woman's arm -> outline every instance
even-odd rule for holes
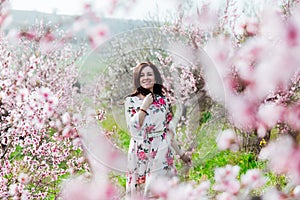
[[[175,130],[173,126],[172,125],[171,121],[173,117],[173,115],[171,110],[171,106],[172,105],[168,104],[168,111],[166,119],[167,117],[168,130],[171,136],[171,145],[173,149],[180,157],[185,163],[191,163],[191,160],[190,155],[189,155],[184,151],[182,150],[175,137]]]
[[[141,106],[137,103],[140,101],[135,101],[138,99],[131,97],[127,97],[125,100],[125,114],[127,127],[132,137],[133,137],[137,139],[141,139],[145,137],[144,133],[142,130],[143,125],[145,121],[146,113],[148,108],[151,104],[153,100],[151,102],[151,98],[150,100],[145,98]],[[137,108],[140,107],[140,108],[138,111]],[[150,104],[150,105],[147,104],[151,103]]]
[[[150,106],[151,105],[153,101],[153,97],[151,93],[149,93],[144,99],[141,106],[140,107],[139,112],[138,110],[139,118],[139,125],[142,126],[144,122],[144,120],[147,114],[148,114],[147,111]]]
[[[172,134],[171,139],[171,145],[174,150],[176,153],[177,154],[180,156],[180,160],[181,159],[186,163],[191,163],[191,159],[189,155],[184,151],[183,151],[175,138],[175,134],[172,129],[171,131],[170,129],[171,136]]]

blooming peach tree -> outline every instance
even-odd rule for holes
[[[83,15],[75,19],[69,30],[62,30],[59,24],[53,24],[42,21],[27,27],[23,27],[19,30],[15,29],[5,29],[9,24],[11,18],[8,1],[1,1],[0,6],[1,11],[0,20],[1,29],[0,46],[0,62],[1,66],[0,81],[0,108],[1,112],[0,119],[0,140],[1,144],[0,155],[0,165],[1,169],[0,176],[0,199],[53,199],[65,195],[64,190],[60,191],[62,186],[61,184],[66,178],[82,174],[87,180],[90,176],[92,163],[88,163],[87,156],[83,150],[89,151],[82,144],[82,138],[78,133],[79,125],[86,123],[87,118],[82,118],[82,110],[84,103],[83,96],[93,96],[94,93],[86,94],[91,91],[82,86],[79,68],[81,59],[87,52],[86,42],[93,48],[101,43],[109,31],[102,25],[95,27],[90,26],[85,30],[88,40],[76,41],[76,33],[82,30],[82,26],[99,20],[89,5],[85,5]],[[101,116],[92,111],[87,115],[101,121]]]
[[[81,105],[76,103],[76,97],[79,93],[76,83],[78,78],[78,70],[76,62],[84,52],[84,48],[75,49],[70,42],[62,44],[58,33],[51,27],[41,23],[18,32],[14,36],[12,45],[10,36],[1,35],[0,60],[1,65],[0,84],[1,127],[0,134],[1,147],[0,154],[1,159],[0,194],[0,199],[41,199],[55,197],[59,191],[59,183],[65,176],[84,171],[90,171],[85,160],[76,128],[79,118],[77,114]]]
[[[136,43],[132,43],[128,37],[124,38],[127,44],[134,44],[141,48],[139,52],[130,52],[131,48],[121,48],[122,42],[112,42],[112,47],[116,47],[118,52],[109,61],[108,73],[113,80],[131,80],[129,74],[136,63],[148,59],[153,60],[160,66],[167,67],[162,69],[166,86],[171,91],[180,93],[179,100],[186,103],[190,100],[196,86],[198,76],[190,69],[196,68],[205,82],[205,87],[211,98],[220,104],[225,108],[226,122],[230,123],[231,128],[221,132],[217,139],[218,147],[222,150],[230,149],[236,151],[240,146],[239,136],[246,139],[252,136],[259,139],[254,144],[258,153],[269,140],[272,132],[279,135],[285,133],[297,138],[298,127],[297,123],[298,119],[297,115],[299,86],[299,74],[297,54],[298,40],[297,1],[282,2],[280,9],[273,5],[272,9],[264,9],[244,16],[238,12],[237,1],[226,1],[225,9],[217,15],[207,4],[197,10],[195,15],[187,16],[181,14],[176,22],[163,26],[161,30],[168,35],[164,40],[153,40],[151,44],[158,43],[158,47],[165,47],[162,42],[171,41],[179,35],[189,47],[181,46],[177,44],[168,46],[165,52],[155,46],[142,46],[152,39],[150,33],[135,36],[134,31],[130,33]],[[216,191],[225,197],[240,198],[239,190],[244,187],[247,177],[239,180],[232,179],[234,188],[218,189],[223,187],[214,187]],[[181,64],[182,60],[175,57],[167,51],[171,49],[191,62],[191,68],[186,68]],[[292,167],[296,165],[285,165],[285,169],[279,170],[280,173],[286,173],[290,170],[296,172]],[[287,194],[278,192],[279,196],[288,196],[295,199],[298,192]],[[119,88],[115,86],[110,88],[120,89],[121,93],[128,90],[129,83]],[[288,151],[289,158],[298,149],[295,143],[295,147]],[[179,80],[181,91],[174,87],[174,80]],[[271,19],[277,19],[275,24],[276,30],[271,29]],[[260,175],[248,175],[252,177],[257,177],[261,175],[258,171],[253,170],[246,174],[256,173]],[[161,195],[166,199],[168,191],[164,191]],[[267,153],[269,159],[277,153]],[[170,76],[170,72],[174,74],[179,73],[176,78]],[[262,186],[265,181],[261,181],[258,185]],[[149,36],[144,41],[142,36]],[[117,92],[116,99],[121,98]],[[237,20],[239,16],[243,20]],[[203,55],[208,56],[208,60]],[[185,133],[189,133],[187,128]]]
[[[298,142],[299,124],[299,35],[300,27],[299,18],[300,8],[296,1],[283,2],[280,8],[264,9],[249,17],[238,12],[237,1],[227,0],[224,9],[215,15],[206,3],[190,15],[181,14],[175,23],[168,24],[158,28],[144,29],[143,35],[130,33],[134,40],[128,40],[125,46],[120,40],[111,40],[112,51],[106,62],[108,66],[98,80],[91,85],[88,79],[81,79],[78,68],[78,61],[86,52],[82,45],[76,49],[72,46],[74,34],[91,20],[101,25],[88,27],[86,34],[93,50],[102,56],[107,49],[102,40],[109,35],[109,30],[94,13],[91,5],[85,5],[85,14],[75,20],[70,30],[65,32],[56,31],[59,27],[46,25],[42,22],[31,27],[26,27],[20,31],[11,31],[7,34],[1,34],[0,43],[0,62],[1,66],[0,87],[0,158],[0,197],[4,199],[42,199],[46,198],[83,199],[110,199],[123,197],[123,190],[112,184],[108,177],[111,170],[125,173],[126,157],[120,151],[116,151],[106,139],[111,134],[99,127],[99,121],[104,120],[106,111],[97,109],[104,104],[108,108],[111,102],[102,100],[113,99],[113,103],[119,102],[129,84],[120,84],[119,80],[131,80],[130,73],[136,63],[148,59],[161,66],[166,86],[170,93],[170,98],[192,110],[196,98],[207,96],[224,107],[226,116],[231,126],[227,129],[220,131],[216,141],[220,150],[229,150],[237,151],[240,144],[237,132],[247,135],[255,135],[268,144],[260,151],[259,158],[269,160],[268,165],[274,172],[287,175],[290,179],[291,189],[283,192],[271,187],[261,194],[262,199],[299,199],[299,146]],[[176,178],[170,180],[160,179],[150,187],[151,192],[161,199],[247,199],[264,186],[267,180],[260,169],[250,169],[241,175],[239,166],[227,165],[215,168],[214,182],[205,181],[199,182],[192,181],[182,183]],[[4,28],[10,19],[5,0],[1,1],[0,26]],[[183,111],[179,115],[178,124],[185,122],[184,132],[188,133],[192,121],[182,119]],[[111,12],[118,8],[117,3],[129,5],[122,1],[112,1]],[[91,102],[94,107],[89,110],[83,105]],[[156,38],[158,31],[163,32],[164,38]],[[276,141],[271,141],[271,133],[278,137]],[[132,46],[139,45],[138,53]],[[119,93],[110,90],[118,88]],[[193,141],[195,137],[185,137]],[[243,20],[237,20],[241,15]],[[197,144],[191,144],[193,149]],[[177,85],[172,83],[178,80]],[[111,80],[116,80],[113,85]]]

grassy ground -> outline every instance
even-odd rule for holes
[[[214,169],[218,167],[222,167],[228,164],[233,165],[238,165],[240,168],[240,175],[245,173],[249,169],[258,168],[263,170],[268,180],[267,186],[271,185],[280,188],[285,187],[287,181],[284,176],[277,175],[271,172],[266,169],[266,163],[257,159],[257,157],[254,153],[242,151],[237,152],[225,151],[218,151],[215,140],[216,133],[220,127],[215,124],[205,124],[205,121],[197,131],[197,146],[195,151],[192,155],[192,160],[193,164],[190,169],[179,160],[176,161],[176,165],[179,177],[182,181],[191,181],[200,183],[201,181],[208,180],[213,184],[214,182]],[[118,128],[118,124],[114,120],[113,116],[108,114],[106,120],[102,122],[102,126],[108,130],[114,131],[111,138],[119,147],[125,151],[127,151],[130,139],[130,137],[126,130]],[[117,174],[112,173],[110,178],[114,181],[124,190],[126,183],[125,174]],[[263,189],[255,192],[255,195],[260,195],[263,191]]]

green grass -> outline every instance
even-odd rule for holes
[[[287,180],[285,176],[276,174],[267,170],[267,165],[265,161],[257,160],[257,155],[251,152],[240,151],[236,152],[226,151],[219,151],[217,148],[215,138],[216,134],[220,128],[228,128],[228,125],[224,124],[218,125],[212,124],[208,124],[211,114],[207,112],[204,112],[201,119],[201,124],[196,131],[197,148],[192,155],[193,166],[188,170],[186,166],[180,159],[176,163],[176,167],[178,171],[179,178],[183,181],[191,181],[200,183],[205,180],[209,180],[213,186],[214,180],[214,172],[215,168],[222,167],[228,165],[238,165],[240,168],[239,178],[242,174],[245,174],[247,170],[257,168],[262,170],[268,181],[265,187],[270,186],[274,186],[278,188],[282,188],[286,186]],[[113,115],[106,115],[106,120],[101,123],[104,128],[110,131],[115,131],[111,138],[117,145],[125,151],[127,151],[130,140],[130,136],[126,131],[119,129],[113,118]],[[125,190],[126,184],[126,180],[125,173],[121,175],[112,175],[111,180],[116,183]],[[260,195],[263,191],[264,187],[260,190],[258,190],[252,195]]]

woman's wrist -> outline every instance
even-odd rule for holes
[[[180,159],[184,161],[186,163],[191,163],[191,159],[189,155],[188,156],[187,152],[183,152],[185,153],[181,154]]]
[[[146,114],[148,114],[148,112],[144,109],[142,108],[138,109]]]
[[[183,157],[186,153],[187,152],[185,152],[180,152],[179,155],[181,160]]]

